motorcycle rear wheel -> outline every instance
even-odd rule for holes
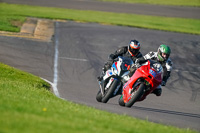
[[[142,82],[136,90],[135,89],[133,93],[135,93],[134,96],[130,99],[131,100],[126,103],[125,104],[126,107],[131,107],[140,97],[141,99],[141,95],[142,96],[144,92],[145,86]]]
[[[117,87],[119,82],[117,81],[119,80],[113,80],[112,84],[111,84],[110,88],[107,88],[109,89],[105,92],[105,96],[103,98],[102,96],[102,101],[103,103],[107,103],[108,101],[112,96],[114,92]]]

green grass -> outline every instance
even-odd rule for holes
[[[0,132],[3,133],[52,133],[50,132],[69,133],[100,133],[104,132],[109,133],[150,133],[161,133],[159,132],[168,133],[193,133],[197,132],[189,129],[180,129],[175,127],[158,124],[150,122],[146,120],[141,120],[124,115],[118,115],[116,114],[98,110],[93,108],[62,100],[58,98],[49,91],[50,85],[39,78],[35,76],[8,66],[4,64],[0,63],[0,124]]]
[[[195,6],[200,7],[200,0],[99,0],[102,1],[107,1],[118,2],[129,3],[133,3],[148,4],[161,5],[165,5],[180,6]]]
[[[0,18],[1,16],[0,21],[0,30],[5,31],[19,32],[20,31],[20,27],[21,27],[23,22],[25,21],[26,17],[20,16],[10,15],[8,16],[5,14],[0,13]]]
[[[164,17],[153,16],[141,15],[132,14],[118,13],[105,12],[95,11],[77,10],[67,9],[56,8],[42,7],[34,6],[22,5],[8,4],[4,3],[0,3],[0,30],[11,31],[18,32],[20,28],[15,26],[12,26],[11,21],[11,20],[15,20],[24,21],[26,17],[36,17],[40,18],[57,19],[72,20],[77,21],[88,22],[92,22],[106,24],[135,27],[151,29],[168,31],[185,33],[196,34],[200,34],[200,20],[198,19],[186,19],[182,18]]]

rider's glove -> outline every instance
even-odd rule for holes
[[[140,66],[140,64],[139,63],[135,63],[134,66],[135,68],[139,68]]]
[[[140,66],[139,59],[136,59],[135,62],[134,66],[135,68],[139,68]]]
[[[129,71],[132,72],[133,72],[139,67],[141,66],[138,64],[134,64],[130,67]]]
[[[166,84],[165,80],[164,82],[163,80],[161,83],[161,86],[165,86]]]
[[[135,71],[135,68],[134,67],[130,67],[129,72],[130,70],[130,74],[131,73]]]
[[[137,58],[135,61],[135,64],[139,64],[139,60]]]

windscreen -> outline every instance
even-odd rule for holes
[[[122,57],[123,61],[121,67],[121,69],[125,71],[129,70],[130,67],[133,63],[132,59],[128,57]]]

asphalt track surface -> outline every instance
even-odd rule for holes
[[[58,62],[57,70],[58,82],[57,87],[59,96],[65,99],[97,108],[99,109],[121,114],[126,114],[135,117],[159,123],[185,128],[191,128],[200,131],[200,60],[200,56],[199,52],[200,48],[200,35],[193,35],[151,30],[135,28],[116,26],[109,26],[92,23],[78,23],[69,21],[67,22],[56,22],[55,27],[55,35],[52,42],[42,42],[30,40],[22,38],[0,36],[0,61],[14,67],[31,73],[53,82],[55,78],[55,56],[57,52]],[[157,97],[153,94],[148,96],[146,100],[136,103],[133,107],[129,108],[122,107],[118,105],[118,100],[119,96],[111,99],[107,104],[99,103],[94,99],[99,88],[96,78],[100,73],[101,69],[109,54],[114,51],[120,46],[127,45],[131,39],[138,39],[142,44],[141,52],[145,54],[150,51],[155,51],[160,44],[161,43],[169,44],[172,50],[171,58],[174,64],[173,67],[172,75],[166,87],[163,87],[163,92],[161,97]]]

